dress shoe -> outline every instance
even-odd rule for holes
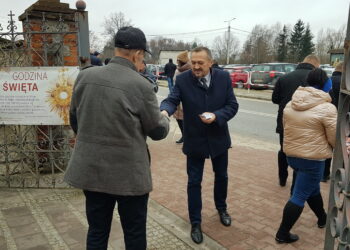
[[[203,242],[203,236],[201,228],[201,225],[197,223],[198,224],[192,224],[191,233],[191,237],[193,241],[197,244],[199,244]]]
[[[221,223],[225,226],[230,226],[231,224],[231,218],[229,214],[228,214],[226,210],[221,210],[223,211],[218,211],[220,218]]]
[[[183,137],[180,138],[180,139],[175,142],[178,144],[184,143],[183,142]]]
[[[277,234],[275,238],[276,242],[277,242],[281,244],[284,243],[292,243],[298,240],[299,240],[299,236],[298,235],[289,233],[289,234],[284,237],[279,236],[278,238]]]

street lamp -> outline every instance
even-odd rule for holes
[[[229,55],[230,47],[229,49],[230,45],[230,27],[231,29],[230,24],[230,22],[236,19],[237,18],[233,18],[231,19],[223,22],[228,22],[228,31],[227,46],[227,51],[226,64],[229,64]]]

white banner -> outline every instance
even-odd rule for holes
[[[79,67],[9,67],[7,68],[0,68],[0,124],[25,125],[69,125],[69,108],[74,82],[79,72]]]

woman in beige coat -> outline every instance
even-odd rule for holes
[[[299,87],[292,96],[292,100],[286,106],[283,114],[284,136],[284,142],[283,147],[287,157],[288,164],[295,170],[296,174],[295,184],[291,198],[284,207],[282,221],[275,238],[278,243],[289,243],[299,240],[298,235],[290,233],[290,230],[298,219],[303,209],[306,200],[312,210],[318,218],[318,227],[323,228],[326,223],[326,215],[320,190],[320,182],[323,174],[325,163],[325,159],[332,157],[332,153],[335,142],[335,135],[337,115],[336,107],[331,102],[331,98],[328,92],[330,88],[328,78],[326,74],[323,70],[317,68],[311,71],[307,78],[308,87]]]

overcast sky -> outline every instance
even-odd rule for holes
[[[231,22],[231,27],[247,31],[251,31],[254,25],[259,24],[273,25],[277,22],[284,24],[294,25],[299,18],[310,25],[312,32],[316,36],[318,31],[322,28],[333,28],[337,29],[342,25],[347,23],[349,7],[349,0],[319,0],[315,1],[301,0],[246,0],[242,1],[226,0],[181,0],[173,1],[149,0],[145,1],[141,0],[85,0],[89,14],[89,21],[90,29],[98,34],[103,34],[103,21],[113,12],[123,12],[128,19],[131,19],[133,25],[142,29],[149,39],[154,35],[194,32],[206,30],[218,29],[227,27],[225,20],[237,18]],[[23,13],[26,8],[37,0],[0,0],[1,4],[0,15],[0,23],[4,25],[7,21],[7,15],[11,9],[18,16]],[[173,36],[167,36],[178,40],[191,41],[196,37],[207,45],[211,47],[212,39],[217,36],[223,34],[224,30],[220,30],[215,32],[195,34],[185,34]],[[242,41],[244,41],[248,33],[232,30],[235,35]],[[75,8],[75,0],[61,0],[61,2],[69,3],[71,8]]]

